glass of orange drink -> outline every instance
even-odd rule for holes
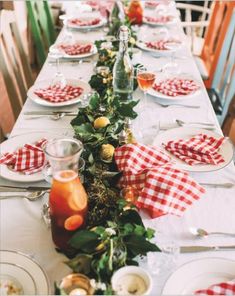
[[[45,147],[45,154],[51,166],[53,178],[49,199],[49,203],[51,223],[52,238],[55,244],[59,249],[64,250],[69,249],[68,242],[76,230],[84,226],[88,205],[88,197],[78,175],[78,167],[79,159],[83,149],[83,146],[81,142],[77,140],[68,138],[61,138],[57,139],[53,139],[48,141]]]

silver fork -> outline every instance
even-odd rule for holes
[[[188,108],[199,109],[200,107],[201,106],[195,105],[191,105],[177,104],[173,103],[175,104],[166,104],[157,102],[157,104],[165,108],[168,107],[173,106],[184,107]]]

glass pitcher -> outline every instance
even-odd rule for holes
[[[52,185],[49,198],[49,202],[51,223],[52,238],[55,244],[59,249],[64,250],[69,249],[68,242],[76,230],[84,225],[87,209],[88,200],[87,195],[78,175],[78,167],[79,159],[83,149],[82,143],[78,140],[66,138],[60,138],[58,139],[53,139],[48,141],[45,147],[45,154],[51,166],[53,178]]]

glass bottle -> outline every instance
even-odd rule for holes
[[[68,242],[76,230],[84,225],[87,212],[88,200],[85,190],[78,176],[78,167],[79,159],[83,149],[83,146],[81,142],[77,140],[68,138],[61,138],[57,139],[53,139],[48,141],[45,147],[45,153],[52,169],[53,180],[49,198],[49,202],[51,223],[52,239],[57,247],[62,250],[69,250]]]
[[[128,52],[129,29],[125,26],[120,26],[119,37],[120,43],[119,47],[119,51],[117,55],[116,61],[113,68],[113,86],[114,94],[118,96],[121,100],[126,100],[131,99],[132,94],[133,90],[133,68]]]
[[[132,0],[129,7],[128,12],[128,17],[131,24],[138,24],[138,25],[142,24],[143,18],[143,9],[140,1],[138,0]]]

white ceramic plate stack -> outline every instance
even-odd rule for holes
[[[229,281],[235,279],[235,261],[230,260],[221,258],[206,258],[192,261],[183,265],[170,276],[166,282],[161,295],[194,295],[195,291],[209,288],[211,285]]]
[[[201,164],[191,166],[169,153],[168,151],[164,150],[171,157],[173,162],[177,168],[188,171],[195,172],[204,172],[215,171],[223,168],[231,162],[233,158],[233,146],[229,139],[227,139],[220,148],[219,152],[222,156],[224,158],[225,162],[217,165]],[[178,128],[171,129],[162,133],[157,136],[153,143],[154,146],[163,147],[162,144],[165,144],[171,140],[188,139],[198,134],[205,134],[209,136],[213,136],[215,138],[219,138],[223,135],[205,129],[201,129],[186,127],[180,127]]]
[[[50,80],[43,80],[38,82],[29,89],[27,94],[29,98],[39,105],[50,107],[59,107],[71,105],[78,103],[83,95],[87,94],[91,91],[91,87],[88,83],[81,80],[75,79],[66,79],[68,85],[79,87],[83,88],[83,91],[81,95],[73,99],[64,102],[60,102],[56,103],[50,102],[39,97],[34,93],[34,91],[39,89],[49,87],[50,83]]]
[[[21,294],[26,295],[50,295],[50,288],[49,281],[46,274],[38,263],[26,255],[18,252],[6,250],[0,250],[0,266],[1,274],[0,276],[1,280],[9,280],[22,289]]]

